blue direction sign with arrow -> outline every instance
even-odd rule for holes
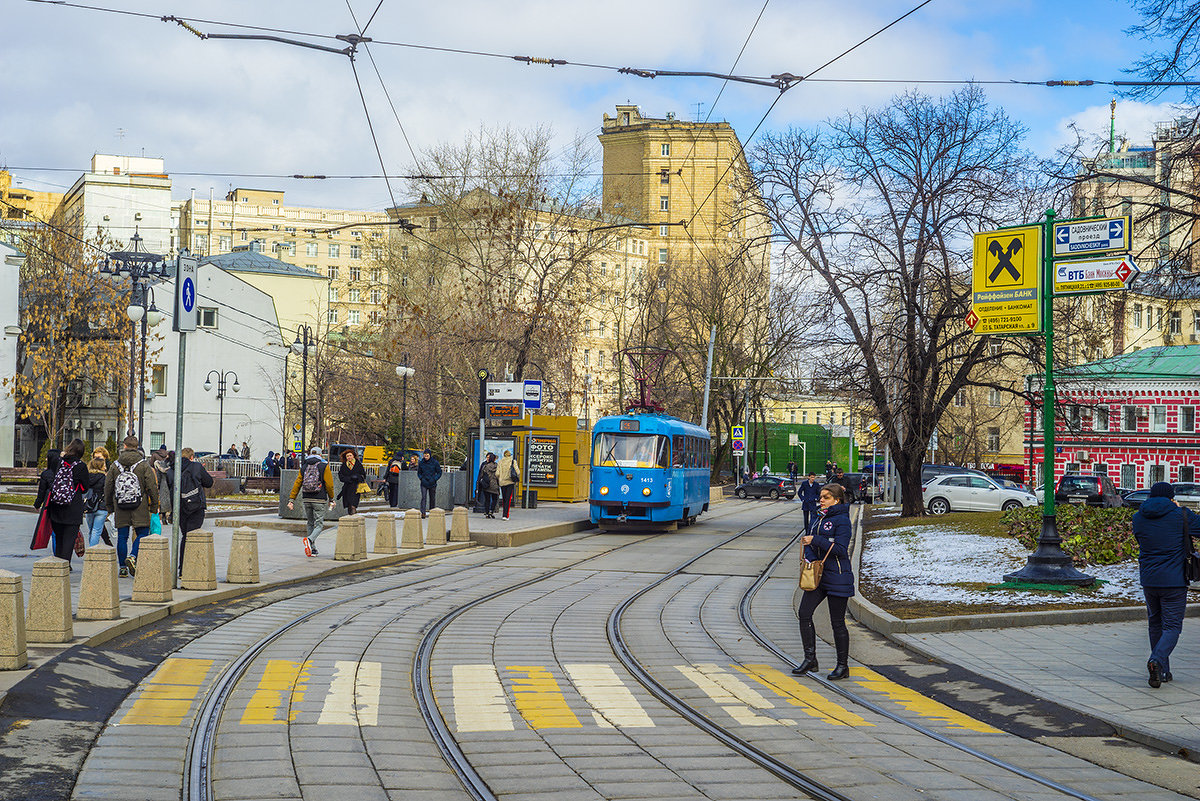
[[[1054,256],[1086,255],[1117,251],[1127,251],[1131,249],[1131,217],[1123,216],[1062,223],[1054,225]]]

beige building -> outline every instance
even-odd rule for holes
[[[0,220],[6,221],[15,220],[48,221],[63,199],[63,193],[31,190],[13,182],[13,176],[6,170],[0,170]]]

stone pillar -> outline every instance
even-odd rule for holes
[[[12,670],[24,668],[27,663],[24,604],[21,575],[0,569],[0,670]]]
[[[419,509],[408,509],[404,514],[401,548],[408,549],[419,549],[423,548],[422,518]]]
[[[458,506],[453,509],[450,536],[450,542],[466,542],[470,541],[468,510],[462,506]]]
[[[433,545],[439,545],[446,544],[447,540],[447,533],[445,515],[445,510],[440,508],[436,508],[429,511],[428,516],[428,521],[426,525],[426,535],[428,544]]]
[[[378,554],[397,554],[396,532],[395,528],[396,516],[391,513],[383,513],[377,516],[376,523],[374,546],[372,552]]]
[[[30,596],[25,625],[26,641],[32,643],[58,643],[69,642],[73,637],[73,626],[68,561],[55,557],[47,557],[34,562]]]
[[[161,534],[139,538],[139,549],[131,601],[137,603],[169,603],[173,598],[173,581],[169,539]]]
[[[216,578],[214,545],[212,532],[201,530],[195,530],[188,533],[185,545],[180,585],[182,589],[193,590],[215,590],[217,585]]]
[[[76,616],[80,620],[113,620],[120,618],[120,604],[118,590],[118,570],[115,547],[98,544],[87,549],[83,559],[83,567]]]
[[[227,574],[227,582],[238,584],[252,584],[260,581],[257,541],[257,533],[249,527],[239,527],[233,532]]]
[[[341,518],[338,522],[334,559],[338,561],[356,561],[365,559],[365,525],[361,515],[349,515]]]

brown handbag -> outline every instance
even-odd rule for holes
[[[825,560],[828,559],[832,551],[832,543],[824,557],[819,561],[809,561],[802,558],[803,562],[801,569],[799,580],[800,589],[807,591],[816,590],[819,585],[821,578]]]

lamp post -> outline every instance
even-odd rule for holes
[[[408,366],[409,356],[407,353],[402,356],[403,360],[402,364],[396,367],[396,374],[402,378],[402,422],[400,448],[402,457],[407,446],[406,433],[406,418],[407,386],[408,380],[415,372],[412,368]]]
[[[312,330],[309,325],[305,324],[297,327],[296,338],[291,347],[292,352],[302,356],[302,406],[300,459],[303,459],[306,448],[307,408],[307,358],[309,349],[315,345],[312,335]]]
[[[226,392],[226,381],[228,376],[233,375],[232,389],[236,394],[240,389],[237,374],[233,371],[225,371],[211,370],[208,375],[203,386],[206,391],[210,391],[213,385],[211,379],[214,374],[218,376],[217,387],[217,398],[219,402],[219,416],[218,447],[215,451],[219,454],[223,453],[221,446],[223,439],[223,403]]]
[[[584,394],[585,427],[585,430],[590,430],[590,425],[589,402],[588,395],[590,387],[592,383],[592,376],[588,374],[585,375]]]
[[[138,392],[138,434],[139,442],[143,441],[144,427],[144,396],[146,340],[149,326],[157,325],[162,319],[162,315],[154,304],[152,292],[148,291],[151,279],[164,277],[167,273],[166,256],[146,252],[141,249],[142,239],[136,230],[130,241],[132,250],[109,253],[99,268],[100,272],[116,276],[128,276],[132,282],[130,302],[126,310],[131,323],[131,350],[129,402],[129,422],[127,435],[133,435],[135,386],[137,365],[134,358],[134,351],[138,344],[137,325],[140,321],[141,373],[142,388]]]

